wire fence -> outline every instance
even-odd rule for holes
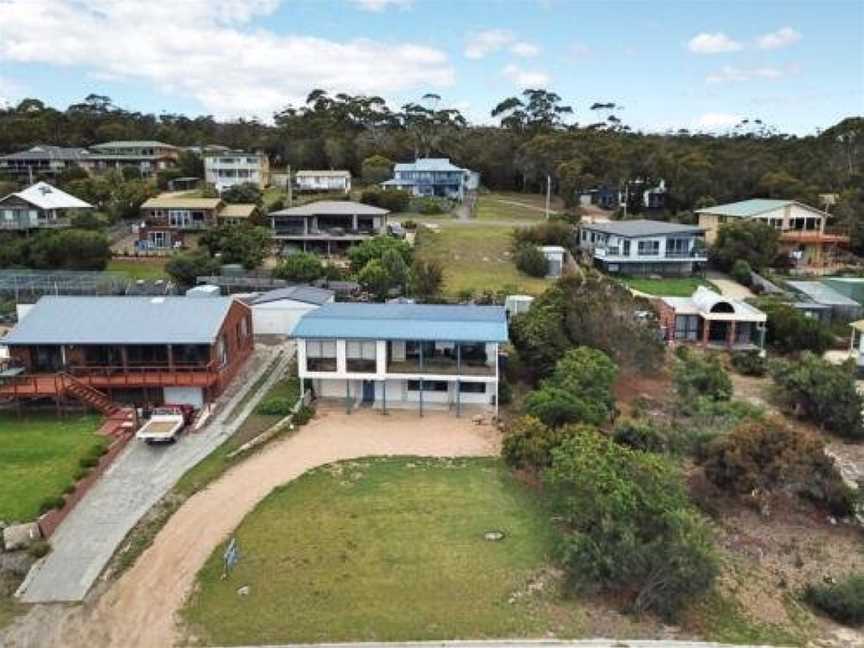
[[[135,280],[123,272],[33,270],[16,269],[0,270],[0,298],[13,299],[18,303],[31,303],[46,295],[114,296],[119,295],[157,295],[172,294],[174,290],[173,283],[162,280],[151,281]]]

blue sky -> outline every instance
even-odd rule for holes
[[[846,116],[864,114],[864,2],[840,0],[793,2],[486,0],[189,0],[139,2],[135,0],[0,0],[0,101],[11,102],[34,95],[62,107],[91,93],[108,94],[120,106],[141,111],[269,118],[278,107],[299,102],[311,88],[383,95],[396,106],[432,91],[476,122],[489,121],[489,111],[498,101],[528,87],[545,87],[559,93],[576,111],[573,119],[585,124],[594,120],[587,107],[596,101],[613,101],[625,107],[620,116],[632,127],[651,131],[679,128],[723,130],[743,117],[760,118],[784,131],[805,134],[827,127]]]

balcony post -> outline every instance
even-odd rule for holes
[[[350,396],[350,382],[347,378],[345,382],[346,388],[346,394],[345,399],[346,409],[346,413],[349,414],[351,413]]]
[[[423,382],[422,377],[419,381],[419,413],[420,417],[423,417]]]
[[[461,417],[461,383],[457,378],[456,385],[456,390],[457,408],[456,413],[457,417]]]
[[[382,383],[382,414],[387,415],[386,394],[386,389],[387,383],[386,378]]]
[[[167,347],[167,351],[168,367],[170,372],[174,372],[174,366],[173,349],[172,345],[168,344]]]

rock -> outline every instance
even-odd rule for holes
[[[3,545],[6,551],[10,551],[27,548],[36,541],[41,539],[41,533],[38,526],[35,522],[26,523],[9,526],[3,529]]]
[[[828,517],[828,522],[832,525],[837,525],[837,520],[835,517],[831,516]]]
[[[248,596],[251,590],[250,586],[246,585],[239,588],[238,587],[237,594],[240,596]]]
[[[7,573],[19,578],[22,578],[26,576],[35,560],[26,551],[15,551],[13,552],[0,553],[0,574]]]

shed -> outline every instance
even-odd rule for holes
[[[864,278],[860,277],[831,277],[822,279],[822,283],[860,304],[864,305]]]
[[[850,320],[859,318],[862,313],[862,307],[859,303],[840,292],[820,281],[786,281],[787,286],[792,290],[810,301],[831,307],[832,318]]]
[[[510,295],[506,297],[504,306],[508,320],[516,315],[527,312],[530,308],[534,300],[534,297],[527,295]]]
[[[253,296],[246,301],[252,309],[253,319],[253,329],[256,335],[274,335],[287,336],[291,334],[298,321],[305,313],[315,310],[323,304],[335,302],[335,293],[331,290],[304,285],[297,285],[273,290]]]
[[[543,253],[547,263],[547,272],[546,276],[549,278],[556,278],[561,276],[566,261],[567,251],[564,247],[558,246],[542,246],[538,249]]]

